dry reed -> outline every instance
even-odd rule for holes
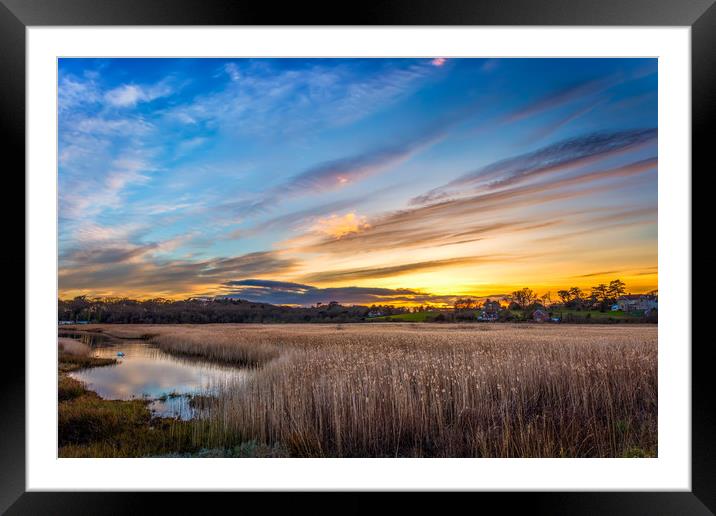
[[[89,355],[90,351],[90,346],[78,340],[62,337],[58,337],[58,349],[60,353],[66,353],[71,355],[80,356],[85,356]]]
[[[194,439],[199,446],[229,447],[248,441],[281,446],[294,456],[380,457],[403,456],[434,457],[614,457],[657,454],[657,327],[649,326],[487,325],[389,324],[348,324],[344,325],[240,325],[138,326],[131,331],[157,334],[154,340],[164,351],[259,367],[249,380],[223,389],[209,410],[209,418],[195,422]]]
[[[281,443],[298,456],[599,457],[622,456],[637,448],[655,453],[657,401],[656,328],[510,327],[456,327],[352,326],[342,327],[264,327],[240,333],[241,349],[248,347],[253,339],[258,350],[268,346],[286,349],[283,358],[269,364],[249,382],[224,391],[218,399],[209,431],[224,444],[253,438],[266,443]],[[228,330],[219,342],[231,341]]]

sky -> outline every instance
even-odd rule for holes
[[[585,289],[619,277],[633,293],[657,289],[657,59],[486,59],[433,57],[404,59],[96,59],[62,58],[58,64],[59,294],[63,299],[80,295],[178,299],[196,296],[225,296],[277,304],[306,305],[336,301],[346,304],[448,305],[457,297],[498,297],[527,286],[541,294],[575,286]]]

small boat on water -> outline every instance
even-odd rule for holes
[[[119,351],[118,353],[117,351],[117,356],[119,357],[123,357],[125,356],[124,352]]]

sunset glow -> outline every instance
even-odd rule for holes
[[[575,286],[583,289],[618,278],[634,293],[657,290],[657,61],[653,59],[427,59],[59,59],[59,290],[64,299],[75,295],[184,298],[191,296],[226,296],[278,304],[303,305],[336,301],[346,304],[450,305],[457,296],[498,297],[527,286],[541,294]]]

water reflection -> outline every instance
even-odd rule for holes
[[[249,373],[247,370],[200,361],[178,358],[166,353],[144,341],[134,340],[121,341],[105,340],[98,346],[93,348],[93,355],[97,357],[117,359],[117,365],[85,369],[70,373],[71,377],[86,383],[89,389],[94,391],[104,399],[125,400],[140,398],[151,399],[150,407],[157,416],[189,419],[200,415],[190,402],[191,396],[198,394],[210,395],[223,385],[244,381]],[[116,356],[119,351],[125,354],[121,357]]]
[[[91,332],[83,332],[59,331],[59,337],[69,338],[78,340],[90,346],[99,346],[110,345],[110,338],[107,336],[102,334]]]

